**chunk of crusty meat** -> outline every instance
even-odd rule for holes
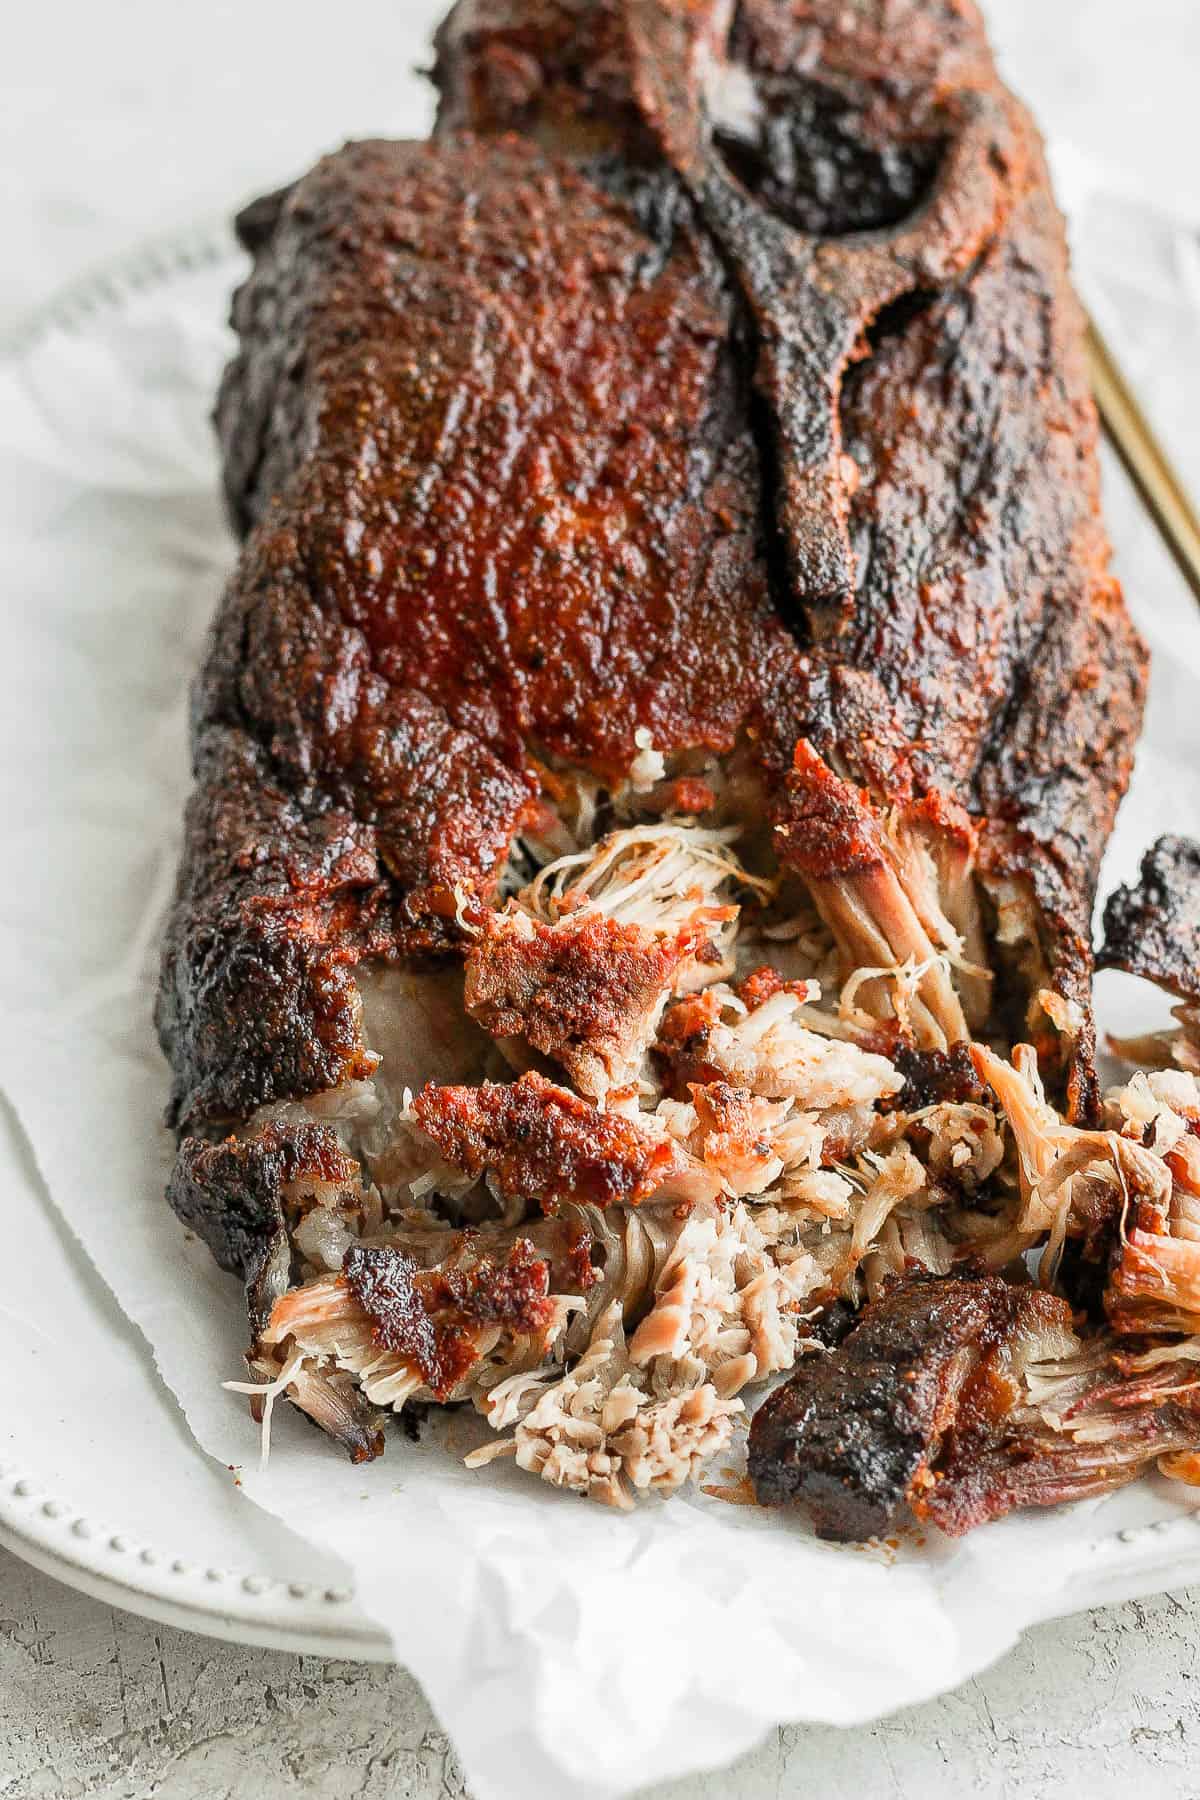
[[[330,1126],[313,1120],[284,1126],[270,1123],[241,1137],[210,1143],[194,1137],[183,1138],[166,1196],[183,1225],[196,1232],[222,1267],[239,1275],[245,1283],[252,1328],[257,1331],[289,1282],[293,1251],[286,1230],[285,1207],[288,1203],[330,1203],[331,1195],[351,1202],[363,1192],[363,1171]]]
[[[1119,968],[1155,983],[1185,1002],[1200,1003],[1200,844],[1180,836],[1163,836],[1143,856],[1137,883],[1118,888],[1109,898],[1104,909],[1104,930],[1098,965],[1105,968]]]
[[[486,915],[466,962],[465,1009],[496,1038],[517,1038],[560,1065],[580,1092],[592,1099],[635,1081],[661,1012],[682,970],[704,946],[704,936],[688,928],[666,939],[598,913],[551,927],[519,914]]]
[[[476,1361],[479,1330],[498,1327],[519,1337],[545,1333],[555,1313],[549,1294],[549,1264],[526,1239],[519,1239],[502,1259],[482,1259],[465,1267],[422,1271],[395,1246],[351,1246],[339,1278],[368,1318],[375,1343],[408,1364],[437,1399],[445,1399]]]
[[[834,1350],[804,1359],[790,1381],[773,1393],[756,1414],[750,1431],[750,1472],[761,1502],[800,1502],[825,1537],[854,1540],[879,1535],[912,1513],[954,1536],[1022,1506],[1044,1506],[1100,1495],[1131,1480],[1155,1460],[1200,1446],[1200,1380],[1194,1370],[1124,1357],[1110,1338],[1079,1338],[1066,1300],[992,1276],[981,1279],[917,1278],[901,1283],[867,1309]]]
[[[428,1087],[412,1101],[413,1115],[447,1161],[471,1176],[487,1175],[506,1198],[534,1201],[549,1212],[569,1202],[636,1205],[650,1199],[715,1197],[720,1184],[692,1162],[667,1135],[615,1112],[602,1112],[582,1098],[532,1071],[513,1084],[485,1083],[477,1087]]]
[[[1109,1039],[1111,1048],[1125,1059],[1157,1067],[1174,1064],[1200,1076],[1200,843],[1174,836],[1163,836],[1142,858],[1138,883],[1116,889],[1106,904],[1099,967],[1122,969],[1155,983],[1180,1002],[1173,1010],[1178,1026],[1137,1036]]]
[[[884,1533],[906,1510],[915,1483],[928,1469],[987,1348],[1002,1343],[1023,1301],[1021,1292],[996,1277],[983,1282],[953,1280],[909,1282],[868,1308],[835,1351],[804,1359],[789,1382],[770,1396],[754,1416],[748,1462],[759,1500],[769,1505],[797,1501],[806,1507],[822,1536],[857,1540]],[[1061,1337],[1070,1330],[1069,1308],[1031,1292],[1024,1303],[1040,1307]]]

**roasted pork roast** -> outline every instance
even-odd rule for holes
[[[252,267],[233,304],[239,343],[216,405],[230,517],[244,541],[193,695],[195,785],[163,960],[157,1025],[174,1074],[168,1120],[181,1138],[170,1203],[248,1287],[250,1395],[261,1418],[284,1396],[362,1461],[381,1451],[387,1414],[469,1402],[495,1432],[477,1450],[614,1505],[673,1490],[741,1439],[756,1386],[788,1374],[750,1426],[750,1470],[763,1502],[801,1499],[826,1533],[864,1536],[912,1513],[955,1532],[1009,1509],[1103,1491],[1154,1459],[1183,1475],[1199,1430],[1200,1266],[1189,1287],[1200,1148],[1194,1025],[1197,852],[1170,840],[1152,853],[1145,892],[1112,902],[1107,960],[1167,980],[1183,1003],[1179,1039],[1107,1097],[1096,1078],[1090,923],[1100,858],[1132,763],[1146,663],[1109,566],[1079,312],[1036,129],[999,80],[970,0],[461,0],[437,35],[438,128],[428,143],[354,142],[238,219]]]

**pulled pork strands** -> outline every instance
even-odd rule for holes
[[[1128,775],[1146,663],[1108,564],[1079,317],[1036,130],[999,79],[969,0],[459,0],[437,37],[438,126],[429,143],[352,143],[238,219],[254,267],[233,301],[239,343],[216,406],[230,516],[244,542],[193,697],[195,776],[156,1012],[180,1145],[169,1200],[248,1290],[251,1400],[265,1424],[282,1397],[365,1461],[381,1452],[389,1414],[469,1404],[493,1434],[477,1451],[614,1506],[674,1489],[738,1440],[756,1384],[797,1371],[752,1425],[751,1462],[764,1498],[806,1497],[831,1530],[875,1529],[902,1504],[950,1528],[1078,1491],[1159,1454],[1186,1474],[1192,1409],[1182,1398],[1200,1292],[1193,1270],[1195,1003],[1176,931],[1195,882],[1190,850],[1166,841],[1111,916],[1107,960],[1166,979],[1182,1003],[1180,1030],[1114,1098],[1095,1078],[1090,924],[1098,864]],[[901,1447],[869,1440],[886,1401],[888,1342],[913,1376]],[[837,1462],[839,1407],[862,1447]],[[1106,1315],[1085,1327],[1062,1290]],[[830,1350],[830,1320],[861,1321]]]

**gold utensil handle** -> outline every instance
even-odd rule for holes
[[[1105,340],[1093,322],[1088,322],[1086,341],[1092,387],[1103,425],[1182,574],[1200,601],[1200,521],[1187,494],[1135,398]]]

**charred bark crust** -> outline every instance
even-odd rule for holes
[[[1121,969],[1149,980],[1189,1003],[1200,999],[1200,844],[1177,836],[1162,836],[1142,858],[1137,884],[1117,888],[1105,905],[1103,939],[1098,966]]]
[[[194,712],[197,779],[158,1006],[178,1125],[242,1119],[257,1105],[370,1072],[352,989],[357,960],[457,954],[456,889],[488,894],[538,787],[528,745],[614,778],[630,766],[640,726],[661,751],[755,741],[776,807],[800,738],[887,809],[941,793],[967,803],[979,823],[984,873],[1029,885],[1049,980],[1079,1016],[1063,1057],[1074,1111],[1092,1107],[1089,920],[1099,858],[1128,774],[1145,664],[1108,566],[1080,324],[1036,132],[997,79],[975,8],[946,0],[858,0],[743,0],[728,42],[714,35],[721,8],[651,6],[643,0],[461,0],[438,36],[439,129],[432,144],[353,144],[240,218],[255,268],[233,304],[241,344],[217,402],[230,511],[248,543],[219,613]]]

